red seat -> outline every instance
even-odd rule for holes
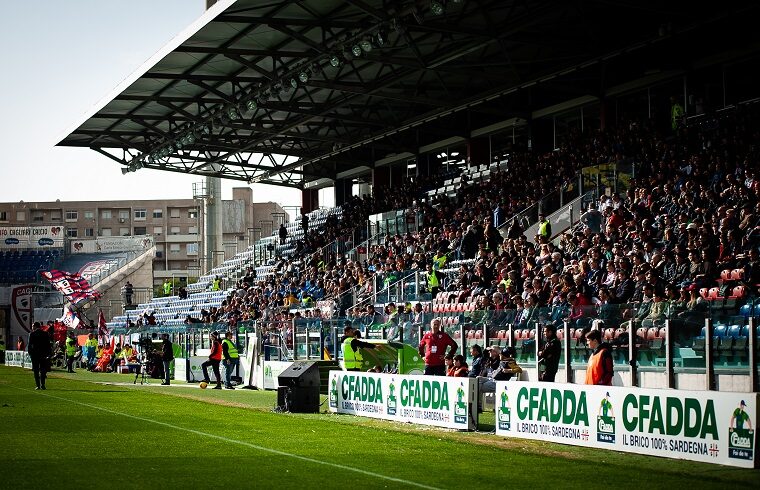
[[[717,287],[713,287],[709,289],[708,295],[708,299],[714,300],[717,299],[722,299],[720,296],[720,289]]]
[[[744,278],[744,269],[738,268],[740,269],[733,269],[731,272],[731,279],[734,280],[743,280]]]
[[[608,328],[604,329],[604,340],[607,341],[611,341],[614,337],[614,329],[612,328]]]
[[[475,331],[475,339],[477,339],[478,340],[483,338],[483,334],[482,330],[479,329]]]
[[[739,299],[743,298],[746,294],[746,290],[744,286],[737,286],[733,288],[733,289],[730,296],[731,299]]]
[[[557,337],[560,341],[564,339],[564,329],[560,329],[556,331]]]
[[[729,281],[732,280],[732,271],[730,270],[723,270],[721,273],[720,278],[725,281]]]
[[[497,339],[506,339],[507,337],[507,331],[505,330],[499,330],[497,333]]]
[[[469,330],[468,332],[467,330],[467,339],[472,340],[476,339],[475,338],[475,333],[473,330]]]
[[[699,290],[700,296],[704,299],[709,299],[709,292],[708,288],[702,288]]]
[[[664,339],[666,338],[667,330],[665,327],[661,327],[659,330],[658,335],[659,338]]]
[[[460,339],[460,331],[458,330],[454,332],[453,337],[455,339]]]
[[[535,339],[536,333],[535,329],[530,329],[528,332],[527,336],[524,338]]]
[[[647,336],[646,338],[649,340],[652,340],[659,337],[659,331],[658,327],[652,327],[648,329]]]
[[[614,338],[619,338],[622,336],[627,336],[627,330],[623,328],[617,328],[615,332]]]
[[[647,328],[645,327],[639,327],[636,332],[636,335],[641,338],[646,339],[647,337]]]

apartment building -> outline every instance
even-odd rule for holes
[[[290,218],[280,205],[275,203],[253,203],[251,188],[234,188],[232,201],[223,201],[223,234],[224,250],[207,252],[203,250],[204,238],[204,202],[199,199],[167,199],[116,201],[71,201],[0,203],[0,227],[18,227],[52,225],[64,227],[66,237],[65,250],[69,251],[70,242],[113,236],[153,236],[156,250],[153,266],[155,283],[160,283],[167,277],[181,278],[199,276],[203,271],[205,254],[209,253],[228,258],[246,248],[266,230],[268,234],[282,222],[287,222]]]

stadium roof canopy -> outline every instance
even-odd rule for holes
[[[221,0],[121,84],[63,138],[58,145],[91,148],[124,165],[123,172],[147,168],[299,187],[338,175],[401,154],[418,154],[420,149],[445,139],[466,139],[511,118],[530,118],[537,108],[574,100],[580,102],[603,98],[610,87],[638,80],[655,81],[736,46],[758,51],[751,20],[757,19],[757,2],[670,2],[639,0],[536,1],[516,0]]]

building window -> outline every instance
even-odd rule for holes
[[[196,209],[190,209],[188,212],[188,218],[191,219],[197,219],[198,217],[198,210]]]
[[[130,236],[130,229],[128,228],[121,227],[119,230],[119,236]]]
[[[8,221],[7,214],[7,212],[5,211],[0,211],[0,221]]]
[[[194,226],[190,226],[188,229],[188,233],[192,235],[197,235],[198,233],[198,227]]]
[[[35,222],[42,222],[44,219],[44,213],[41,211],[32,211],[32,221]]]
[[[65,214],[65,219],[67,222],[76,221],[78,220],[78,211],[66,211]]]
[[[159,236],[163,234],[163,228],[161,227],[154,227],[153,230],[153,234],[157,236]]]
[[[194,255],[192,256],[197,256],[198,254],[198,244],[196,243],[188,243],[187,246],[187,255],[189,256]]]
[[[146,209],[135,209],[134,212],[134,216],[135,220],[145,220],[147,216],[147,212]]]
[[[154,219],[162,218],[163,216],[163,210],[161,209],[154,209],[153,211],[153,215],[152,215]]]
[[[180,252],[181,245],[179,244],[170,244],[170,248],[169,250],[170,254],[179,254]]]
[[[101,218],[104,219],[110,219],[112,218],[112,214],[111,210],[103,210],[101,213]]]
[[[180,210],[175,208],[170,210],[170,217],[173,218],[179,218],[180,216]]]
[[[25,221],[25,212],[23,211],[17,211],[16,214],[16,221]]]
[[[135,227],[134,230],[134,234],[135,236],[142,235],[146,235],[146,227]]]
[[[55,211],[51,211],[50,216],[51,221],[61,221],[61,212],[58,210],[53,210]]]
[[[123,220],[125,221],[129,219],[129,211],[127,210],[120,210],[119,213],[119,217],[120,221]]]
[[[92,228],[86,228],[85,231],[85,237],[93,237],[94,235],[94,229]]]
[[[176,235],[180,234],[180,227],[171,227],[170,230],[170,234],[172,235]]]
[[[72,238],[77,238],[78,236],[78,229],[74,228],[68,228],[67,227],[66,232],[67,237]]]
[[[100,234],[101,236],[108,237],[112,236],[112,229],[110,228],[102,228]]]
[[[92,211],[84,211],[84,218],[88,220],[93,220],[94,218],[94,212]]]

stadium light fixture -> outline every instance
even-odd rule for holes
[[[354,44],[351,48],[351,52],[354,56],[358,58],[362,55],[362,47],[358,44]]]
[[[124,175],[125,175],[131,171],[129,167],[124,167],[121,169],[121,173]]]
[[[360,43],[361,50],[367,53],[371,51],[373,47],[371,42],[367,39],[363,39]]]
[[[304,84],[308,82],[309,78],[309,72],[306,70],[302,71],[301,71],[298,76],[299,81]]]
[[[341,64],[341,59],[335,54],[330,57],[330,65],[335,68],[339,67]]]
[[[240,115],[237,109],[233,106],[232,106],[227,109],[226,114],[228,118],[232,121],[234,121],[240,119]]]
[[[444,4],[440,1],[433,0],[430,5],[430,9],[433,14],[438,16],[443,15],[445,8],[444,9]]]
[[[291,78],[289,82],[291,87],[294,89],[297,89],[298,87],[298,80],[294,77],[292,78]]]
[[[378,47],[382,47],[387,43],[388,39],[388,32],[383,29],[381,29],[375,34],[374,38],[376,43]]]
[[[194,133],[193,132],[189,132],[186,136],[187,142],[188,144],[192,144],[195,143],[196,139],[196,137]]]
[[[246,109],[249,111],[254,111],[257,109],[258,105],[255,99],[251,99],[246,102]]]

